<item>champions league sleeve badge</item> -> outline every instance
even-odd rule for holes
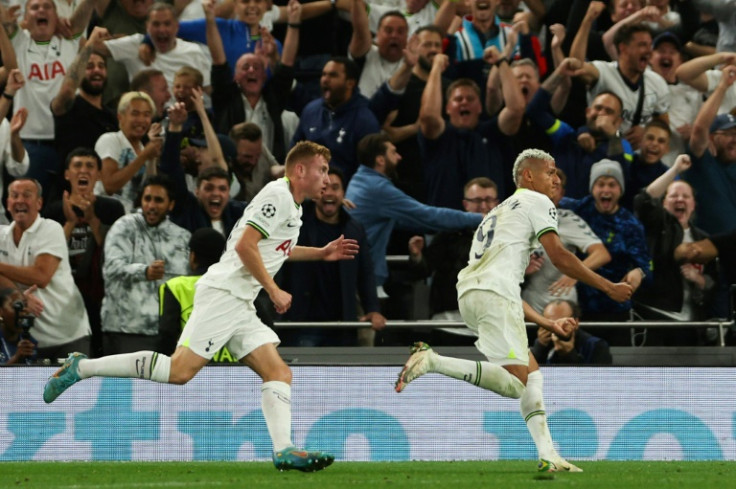
[[[273,204],[269,203],[265,203],[261,208],[261,213],[264,217],[269,218],[273,217],[276,213],[276,208]]]

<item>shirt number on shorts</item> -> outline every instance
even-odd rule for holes
[[[484,253],[490,246],[492,242],[494,236],[497,219],[496,215],[489,215],[487,221],[482,224],[478,229],[475,237],[482,245],[481,251],[475,254],[475,259],[480,259]],[[484,231],[485,223],[488,223],[488,229]]]

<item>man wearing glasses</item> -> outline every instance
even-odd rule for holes
[[[703,105],[694,122],[689,145],[689,152],[692,162],[692,167],[681,176],[690,184],[698,197],[698,205],[695,225],[712,234],[726,232],[736,228],[736,117],[730,114],[716,115],[725,95],[736,80],[736,66],[728,65],[723,68],[720,83]]]
[[[467,265],[474,229],[455,230],[437,233],[425,249],[425,241],[423,236],[413,236],[409,241],[409,247],[411,262],[422,279],[431,275],[433,279],[430,291],[430,303],[432,318],[456,321],[462,321],[458,308],[456,285],[459,271]],[[485,215],[499,203],[497,186],[490,178],[478,177],[467,182],[464,188],[463,206],[466,212],[476,213]],[[442,331],[457,334],[457,329],[467,331],[467,328],[453,328],[452,331]],[[440,343],[445,340],[451,338],[441,338]]]

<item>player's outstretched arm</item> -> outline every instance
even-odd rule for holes
[[[559,270],[564,274],[602,291],[614,300],[618,302],[623,302],[629,299],[633,293],[633,290],[629,284],[623,283],[613,283],[587,268],[577,257],[563,246],[557,234],[553,232],[547,232],[539,238],[539,240],[553,264]]]
[[[289,258],[292,261],[313,261],[317,260],[334,261],[350,259],[354,259],[355,255],[359,252],[359,245],[357,241],[353,239],[346,239],[342,234],[340,237],[321,248],[300,246],[295,246]]]

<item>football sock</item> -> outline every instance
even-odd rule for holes
[[[81,379],[96,376],[108,377],[137,378],[149,380],[161,383],[169,383],[171,357],[151,351],[141,351],[133,353],[113,355],[95,359],[83,359],[78,362],[78,373]]]
[[[433,371],[457,379],[462,380],[477,386],[497,393],[505,397],[514,398],[519,398],[524,390],[524,384],[516,377],[500,366],[487,362],[474,361],[442,356],[435,354],[431,363]]]
[[[557,455],[547,423],[543,393],[543,378],[540,371],[536,370],[528,375],[526,388],[521,397],[520,402],[520,408],[521,414],[525,421],[528,429],[536,445],[540,459],[554,459]]]
[[[286,383],[278,381],[263,382],[261,389],[262,395],[262,410],[273,445],[275,451],[280,451],[293,445],[291,438],[291,386]]]

